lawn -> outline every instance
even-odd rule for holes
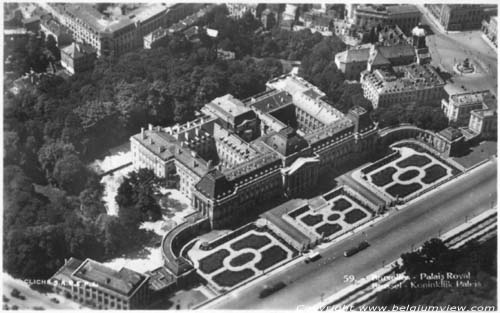
[[[327,217],[328,221],[335,221],[340,218],[340,215],[335,213],[332,214]]]
[[[337,200],[333,203],[332,211],[339,211],[341,212],[348,208],[349,208],[353,205],[350,202],[345,199],[342,198]]]
[[[264,270],[269,268],[273,266],[273,265],[286,259],[287,257],[287,252],[279,246],[275,245],[273,245],[273,246],[266,250],[261,252],[262,256],[262,258],[259,262],[255,264],[255,267],[260,270]]]
[[[339,224],[335,223],[333,224],[325,224],[321,226],[316,229],[316,232],[321,235],[322,234],[326,237],[328,237],[333,234],[341,230],[342,230],[342,228]]]
[[[410,166],[414,166],[421,167],[431,162],[431,159],[426,156],[420,155],[416,155],[416,154],[408,157],[396,163],[397,166],[401,168],[405,168]]]
[[[200,270],[205,273],[209,274],[213,272],[222,267],[223,267],[223,261],[226,257],[230,255],[229,251],[225,249],[221,249],[205,257],[199,261],[200,265]]]
[[[353,209],[345,214],[345,222],[350,223],[348,224],[353,224],[366,217],[367,215],[366,213],[359,209]]]
[[[380,187],[384,186],[388,184],[393,181],[393,177],[392,179],[393,174],[397,172],[397,171],[394,167],[390,166],[376,173],[371,175],[372,181],[374,184]]]
[[[271,241],[267,236],[263,236],[252,234],[249,235],[231,244],[230,246],[233,250],[238,251],[245,248],[249,248],[257,250],[258,249],[270,243]]]
[[[226,287],[232,287],[252,277],[255,273],[253,270],[249,269],[245,269],[240,271],[236,271],[226,270],[212,277],[212,280],[218,284],[218,285]]]
[[[447,172],[445,168],[438,164],[435,164],[425,169],[425,175],[423,179],[421,181],[427,184],[428,184],[432,183],[445,176],[446,176]]]
[[[313,226],[323,221],[323,219],[322,215],[313,215],[309,214],[302,218],[301,217],[301,221],[305,223],[305,224],[309,226]]]
[[[247,252],[237,256],[230,260],[229,264],[234,267],[241,266],[249,262],[255,258],[255,254],[253,253]]]
[[[419,171],[414,169],[406,171],[398,177],[400,179],[398,180],[405,181],[410,180],[418,176],[419,175]]]
[[[399,184],[395,184],[385,190],[391,195],[395,197],[399,196],[399,197],[403,198],[421,189],[422,185],[418,183],[414,183],[406,185]]]

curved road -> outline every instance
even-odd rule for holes
[[[463,223],[465,219],[477,215],[491,207],[493,200],[496,204],[496,159],[442,186],[437,190],[414,201],[405,208],[390,215],[366,230],[338,243],[332,245],[321,251],[322,258],[314,263],[306,264],[300,262],[264,279],[258,284],[251,284],[247,287],[235,291],[201,308],[208,309],[295,309],[300,305],[308,307],[320,302],[324,298],[335,293],[348,286],[344,280],[346,275],[354,275],[356,279],[364,277],[384,265],[398,258],[401,254],[419,246],[429,239],[437,236]],[[287,284],[285,288],[266,298],[260,300],[258,296],[264,285],[275,283],[282,280]],[[366,238],[372,245],[367,249],[349,258],[343,257],[343,252]]]

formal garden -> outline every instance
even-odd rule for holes
[[[367,221],[372,215],[371,211],[352,196],[342,192],[341,188],[322,196],[327,202],[322,206],[314,210],[309,206],[304,206],[288,213],[288,216],[292,218],[292,222],[293,226],[307,233],[314,233],[324,238],[332,239],[352,229],[362,223]]]
[[[238,229],[209,242],[202,242],[194,246],[188,253],[189,258],[192,260],[200,275],[210,283],[217,289],[221,291],[233,288],[272,269],[284,264],[298,254],[296,250],[279,237],[265,225],[256,226],[256,223],[252,223]]]
[[[382,193],[391,198],[396,199],[404,199],[417,193],[432,187],[443,180],[451,177],[456,173],[456,169],[439,158],[421,149],[418,151],[412,148],[401,146],[396,152],[360,170],[361,180],[368,184],[370,188]]]

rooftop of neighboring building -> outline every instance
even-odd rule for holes
[[[100,12],[90,3],[68,3],[64,5],[64,10],[71,15],[80,19],[90,26],[94,31],[106,33],[110,33],[144,21],[167,10],[169,5],[162,3],[154,3],[142,4],[137,8],[129,12],[125,15],[112,16],[108,16]]]
[[[73,276],[89,282],[97,283],[100,287],[114,291],[125,296],[130,296],[147,278],[147,276],[129,269],[127,268],[123,268],[118,271],[105,266],[100,263],[90,259],[86,259],[73,273]]]
[[[380,30],[379,35],[379,42],[385,45],[391,45],[404,43],[408,43],[408,39],[407,37],[401,29],[396,25],[386,25]]]
[[[488,90],[484,90],[482,91],[478,91],[455,94],[450,96],[450,100],[454,102],[457,106],[465,106],[477,104],[485,104],[488,108],[494,105],[496,106],[497,101],[492,93]]]
[[[406,14],[410,13],[415,14],[420,14],[420,12],[416,6],[408,4],[394,5],[382,5],[380,4],[376,5],[368,4],[360,5],[356,8],[356,12],[362,12],[378,14],[385,14],[389,15],[402,14]]]
[[[388,45],[379,45],[375,46],[376,51],[384,58],[379,60],[383,63],[391,60],[391,59],[403,57],[415,57],[415,52],[414,48],[410,45],[406,43],[402,44]],[[339,53],[335,56],[338,61],[345,63],[364,62],[368,62],[370,55],[370,51],[374,45],[372,44],[365,44],[352,49],[349,49]]]
[[[426,88],[432,88],[446,85],[444,81],[429,64],[422,65],[414,63],[410,65],[400,66],[394,67],[390,70],[377,69],[371,73],[366,72],[364,73],[365,81],[368,81],[372,83],[380,93],[397,93]]]
[[[68,29],[63,25],[58,22],[54,19],[49,16],[46,17],[41,19],[41,25],[42,25],[57,36],[58,36],[64,33],[69,35],[69,29]]]
[[[89,56],[96,53],[95,49],[89,45],[85,45],[87,44],[73,42],[73,43],[68,46],[64,47],[61,49],[61,53],[63,53],[67,55],[73,59],[77,59]]]

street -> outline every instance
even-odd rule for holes
[[[466,218],[470,218],[490,208],[492,201],[496,201],[496,160],[482,167],[460,177],[444,186],[439,191],[426,195],[410,204],[405,209],[395,212],[365,231],[356,234],[345,240],[331,246],[321,252],[322,258],[313,263],[307,264],[301,262],[265,279],[259,283],[236,291],[202,308],[204,309],[295,309],[300,305],[311,306],[349,285],[344,280],[350,275],[360,279],[382,266],[398,258],[401,254],[417,247],[427,240],[447,231],[465,222]],[[264,299],[259,299],[258,296],[264,285],[271,285],[281,280],[288,286]],[[349,258],[343,257],[343,252],[365,239],[371,244],[369,248]]]

